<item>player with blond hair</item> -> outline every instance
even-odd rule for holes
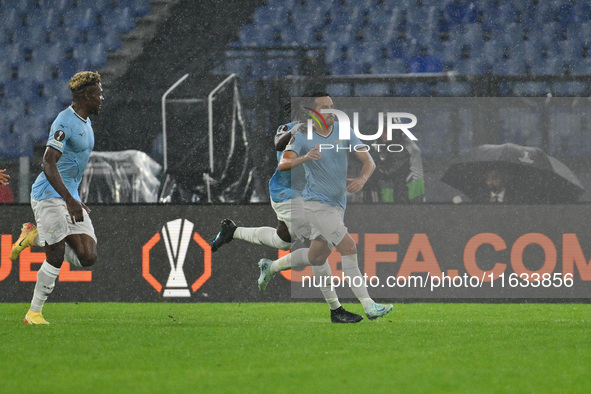
[[[94,133],[89,115],[99,115],[104,98],[100,75],[96,72],[85,71],[74,74],[68,85],[73,97],[72,104],[57,116],[51,127],[42,165],[42,171],[32,186],[31,203],[37,226],[32,223],[23,224],[22,233],[10,252],[10,258],[13,262],[25,248],[34,245],[40,245],[44,247],[46,258],[38,272],[31,306],[24,319],[26,324],[49,324],[42,315],[42,309],[46,300],[53,290],[64,259],[75,266],[86,267],[92,266],[97,260],[97,239],[89,215],[90,209],[81,201],[78,190],[94,144]]]

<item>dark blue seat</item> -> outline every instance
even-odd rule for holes
[[[72,96],[70,91],[68,88],[68,79],[57,79],[55,80],[46,81],[43,86],[43,93],[46,98],[51,98],[55,97],[60,103],[65,103],[72,100]]]
[[[122,33],[126,33],[130,31],[135,28],[135,24],[134,15],[130,7],[126,7],[122,9],[118,7],[115,12],[115,16],[114,20],[119,29]]]
[[[554,82],[551,87],[551,92],[556,96],[587,96],[589,93],[589,82],[581,82],[575,81],[573,82]]]
[[[111,1],[109,0],[77,0],[78,8],[83,8],[81,9],[89,8],[93,9],[94,12],[98,14],[112,8],[111,5]]]
[[[65,26],[73,27],[82,30],[87,29],[97,24],[97,20],[96,16],[93,12],[92,8],[87,8],[77,7],[75,8],[71,8],[67,10],[63,13],[63,22]]]
[[[471,95],[471,85],[466,82],[441,82],[436,84],[435,89],[438,96],[451,97],[465,97]]]
[[[20,26],[21,26],[23,17],[21,13],[15,8],[3,8],[0,14],[0,19],[2,22],[2,28],[9,30],[13,30]]]
[[[543,82],[516,82],[513,86],[513,94],[519,96],[536,96],[538,97],[545,96],[550,90],[547,83]]]
[[[23,156],[32,156],[33,152],[33,143],[30,134],[22,134],[12,131],[4,131],[0,137],[0,156],[7,158],[15,158]]]
[[[23,62],[19,67],[19,79],[26,81],[31,81],[35,82],[40,83],[51,78],[51,73],[49,68],[44,61],[30,61],[28,62]]]
[[[389,84],[385,83],[369,83],[365,84],[355,84],[355,96],[364,96],[371,97],[373,96],[378,97],[382,97],[389,96],[390,92]]]
[[[407,64],[405,60],[401,59],[379,59],[376,63],[372,70],[374,74],[403,74],[407,73]]]
[[[8,61],[4,60],[0,60],[0,84],[3,84],[11,79],[12,79],[12,68]]]

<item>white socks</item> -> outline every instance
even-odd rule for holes
[[[317,283],[326,284],[329,286],[321,286],[320,288],[324,297],[326,301],[329,305],[331,310],[335,310],[341,306],[334,288],[331,289],[332,277],[332,273],[327,260],[322,266],[313,266],[314,275],[317,279]]]
[[[311,265],[311,264],[308,258],[308,248],[302,248],[294,251],[272,262],[270,270],[273,275],[283,270],[303,268]],[[328,284],[325,286],[321,286],[320,288],[325,299],[332,310],[339,308],[341,306],[336,293],[330,286],[332,277],[331,270],[327,260],[322,266],[313,266],[314,275],[317,279],[316,283]],[[329,277],[326,279],[323,277]]]
[[[270,269],[271,273],[275,274],[281,271],[292,269],[297,269],[306,267],[311,265],[311,264],[308,258],[308,248],[301,248],[303,249],[298,249],[272,262]]]
[[[276,249],[285,250],[289,250],[292,244],[284,241],[277,235],[277,231],[275,228],[267,227],[247,228],[243,227],[239,227],[234,231],[233,239],[240,239],[252,243],[271,247]]]
[[[60,269],[51,265],[45,261],[39,270],[37,276],[37,281],[35,286],[33,298],[31,304],[30,310],[34,312],[41,312],[44,304],[48,297],[54,289],[56,279],[59,275]]]
[[[357,254],[351,254],[353,255],[342,256],[342,267],[344,275],[350,278],[350,286],[353,292],[363,306],[366,312],[373,300],[369,296],[367,288],[358,266]]]

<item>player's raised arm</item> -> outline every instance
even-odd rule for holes
[[[290,143],[291,137],[295,135],[299,131],[301,131],[301,127],[304,123],[297,123],[290,129],[284,132],[279,131],[275,136],[274,143],[277,151],[284,151],[288,144]],[[289,126],[282,126],[286,128]]]
[[[295,167],[296,167],[307,161],[312,160],[317,160],[322,157],[319,151],[319,145],[317,145],[309,151],[303,156],[299,156],[293,151],[285,151],[283,154],[278,166],[279,171],[288,171]]]
[[[288,144],[290,140],[292,137],[292,130],[290,130],[286,132],[281,134],[277,134],[275,137],[274,142],[276,151],[283,151]]]
[[[347,186],[347,191],[352,193],[356,193],[362,190],[364,186],[374,171],[376,166],[372,157],[368,152],[355,152],[355,157],[363,163],[360,175],[356,178],[347,178],[346,180],[350,182]]]

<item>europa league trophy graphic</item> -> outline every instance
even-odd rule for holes
[[[194,224],[186,219],[178,219],[168,222],[162,229],[162,233],[166,248],[171,269],[171,271],[164,290],[163,297],[190,297],[190,293],[185,275],[183,271],[183,267],[188,247],[191,240]]]

